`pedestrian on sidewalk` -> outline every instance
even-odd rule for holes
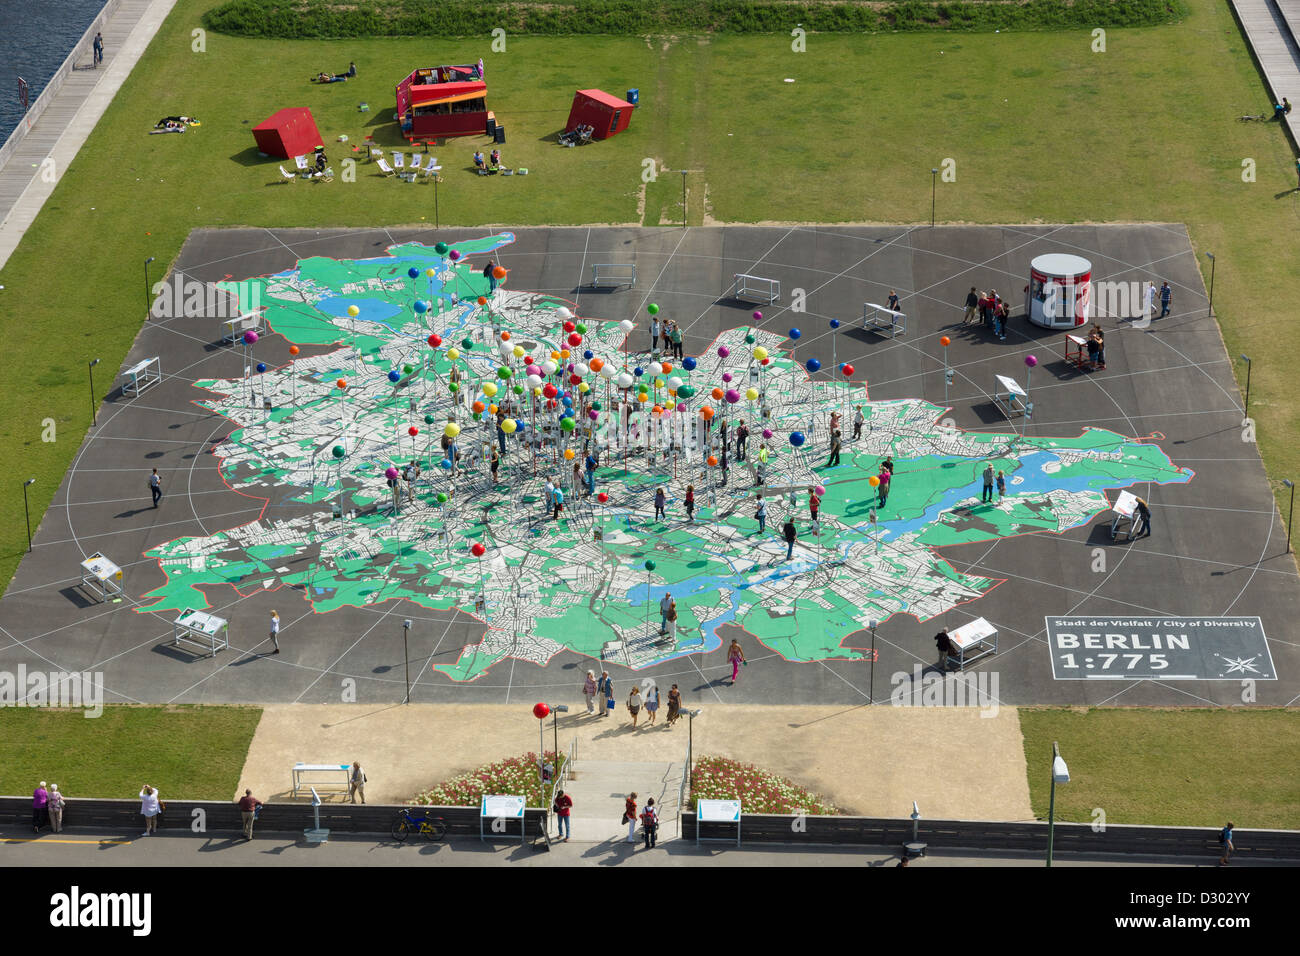
[[[1172,302],[1172,291],[1167,281],[1163,281],[1159,294],[1161,307],[1160,317],[1162,318],[1169,314]]]
[[[652,797],[647,800],[645,808],[641,816],[643,830],[644,848],[651,849],[656,845],[658,825],[659,825],[658,812],[654,805],[656,800]]]
[[[665,520],[666,495],[663,488],[661,487],[656,489],[654,496],[654,504],[655,520]]]
[[[587,713],[590,715],[595,712],[595,700],[598,689],[597,681],[592,670],[587,670],[586,677],[583,687],[583,692],[586,702]]]
[[[657,685],[652,683],[645,694],[645,698],[644,705],[648,716],[647,725],[653,725],[656,721],[660,701],[660,697]]]
[[[642,702],[639,686],[634,684],[629,696],[626,706],[632,718],[632,727],[636,729]]]
[[[250,789],[246,789],[244,796],[237,801],[241,815],[243,836],[246,841],[252,840],[254,822],[263,804],[253,796]]]
[[[1220,833],[1220,843],[1223,851],[1219,863],[1220,867],[1229,865],[1230,858],[1235,851],[1235,847],[1233,843],[1233,833],[1234,825],[1230,820],[1225,826]]]
[[[93,63],[96,68],[103,60],[103,52],[104,46],[101,33],[97,31],[93,41]]]
[[[568,842],[571,834],[571,822],[570,818],[573,801],[563,790],[558,790],[552,808],[557,820],[557,835],[562,834],[562,842]]]
[[[734,687],[738,679],[739,670],[742,664],[748,665],[743,651],[737,639],[733,639],[728,650],[728,660],[732,666],[732,672],[731,683]]]
[[[853,422],[854,429],[853,432],[853,440],[856,441],[860,439],[862,428],[865,422],[865,418],[862,411],[862,407],[860,405],[856,407]]]
[[[599,716],[605,717],[612,711],[614,704],[614,690],[612,681],[607,671],[602,671],[602,675],[597,684],[597,688],[599,708]]]
[[[163,807],[157,790],[148,785],[144,785],[139,795],[141,802],[141,814],[145,820],[145,830],[142,835],[149,836],[156,832],[157,821]]]
[[[625,812],[622,820],[628,825],[628,834],[627,843],[635,843],[635,833],[638,817],[636,800],[638,795],[636,792],[631,792],[625,800]]]
[[[280,619],[277,611],[273,609],[271,612],[269,637],[272,642],[274,647],[273,654],[278,654],[280,651],[278,644],[278,634],[280,627]]]
[[[677,684],[673,684],[668,694],[668,709],[666,721],[668,726],[672,726],[680,717],[681,695]]]
[[[840,460],[842,443],[840,430],[836,429],[832,431],[830,447],[830,455],[826,467],[834,467],[840,465]]]
[[[760,495],[756,495],[756,511],[755,515],[759,526],[758,531],[760,535],[765,532],[765,528],[767,513],[765,499]]]
[[[162,495],[161,486],[161,478],[156,468],[154,468],[149,479],[149,485],[153,502],[153,507],[157,508]]]
[[[51,784],[49,788],[47,807],[50,819],[52,833],[62,833],[62,820],[65,803],[64,795],[59,790],[57,784]]]
[[[796,527],[792,517],[788,516],[783,528],[783,535],[787,545],[787,560],[791,560],[793,548],[796,540]]]
[[[46,782],[42,780],[33,792],[32,806],[33,810],[33,831],[38,833],[49,824],[49,816],[48,809],[49,797]]]
[[[365,805],[364,792],[364,788],[367,778],[361,766],[358,761],[355,760],[351,768],[349,786],[349,798],[354,805],[357,801],[357,797],[360,796],[362,805]]]
[[[688,516],[688,521],[693,522],[693,513],[695,506],[695,498],[693,485],[688,485],[686,491],[684,502],[684,507]]]

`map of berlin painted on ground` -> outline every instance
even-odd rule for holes
[[[544,664],[564,649],[642,667],[719,647],[721,625],[738,624],[790,662],[862,657],[842,639],[898,612],[931,619],[1003,582],[958,573],[935,548],[1034,532],[1063,532],[1109,508],[1103,489],[1191,480],[1156,445],[1095,427],[1067,439],[964,432],[941,423],[943,409],[920,400],[867,401],[864,386],[839,374],[812,378],[778,335],[742,327],[726,331],[701,354],[653,374],[646,322],[629,334],[617,321],[575,315],[573,333],[562,328],[573,302],[499,286],[490,296],[482,268],[488,255],[514,240],[505,232],[451,247],[402,244],[364,261],[305,258],[292,270],[239,285],[242,294],[260,291],[267,328],[314,355],[242,379],[197,381],[202,403],[238,425],[216,452],[224,481],[245,495],[278,499],[274,515],[208,536],[178,538],[153,549],[168,582],[148,595],[150,612],[210,606],[200,587],[228,584],[244,595],[261,588],[294,588],[320,613],[403,598],[430,610],[458,609],[485,622],[484,637],[439,670],[455,681],[471,681],[508,656]],[[764,427],[771,429],[767,534],[757,535],[753,472]],[[495,486],[485,460],[498,440],[493,404],[507,402],[518,428],[509,436]],[[414,458],[423,468],[410,505],[404,489],[396,516],[386,474]],[[572,467],[598,446],[597,499],[572,494]],[[892,493],[872,524],[876,495],[868,480],[888,454],[895,464]],[[988,461],[1008,476],[1004,500],[981,504],[982,473]],[[677,640],[659,636],[658,601],[667,590],[678,601]],[[543,482],[564,476],[565,509],[558,522],[543,510]],[[829,415],[842,412],[843,464],[827,469]],[[799,541],[789,562],[780,536],[794,487]],[[734,459],[734,433],[741,417],[752,429],[746,463]],[[725,418],[732,440],[727,485],[721,481],[719,435]],[[819,536],[809,528],[808,490],[823,485]],[[540,366],[563,349],[555,374],[529,380],[524,359]],[[450,421],[460,460],[448,469],[440,441]],[[668,521],[653,521],[653,492],[662,485],[669,496]],[[696,520],[687,523],[682,501],[688,482],[696,486]],[[857,404],[868,418],[858,442],[848,441]],[[560,420],[572,398],[572,430]],[[259,363],[254,342],[245,364]]]

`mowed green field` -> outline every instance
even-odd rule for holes
[[[1242,828],[1300,829],[1300,777],[1296,772],[1296,755],[1300,750],[1300,719],[1294,709],[1234,710],[1078,709],[1019,709],[1032,804],[1036,817],[1048,818],[1053,741],[1058,742],[1072,781],[1056,787],[1056,818],[1061,821],[1094,823],[1100,810],[1107,823],[1220,827],[1229,819]]]
[[[442,223],[462,226],[681,222],[681,169],[687,169],[689,222],[919,222],[929,215],[930,169],[952,159],[957,181],[939,184],[938,218],[955,222],[1171,221],[1188,223],[1197,249],[1218,255],[1215,297],[1230,355],[1253,354],[1252,410],[1270,475],[1300,476],[1297,413],[1286,398],[1296,346],[1281,321],[1300,290],[1291,255],[1300,225],[1300,202],[1290,150],[1275,124],[1239,124],[1238,115],[1267,109],[1268,99],[1225,4],[1195,0],[1184,24],[1107,34],[1105,53],[1093,52],[1090,33],[810,36],[806,53],[792,53],[789,37],[508,38],[505,52],[492,53],[489,40],[259,41],[207,35],[205,52],[194,52],[191,32],[212,0],[181,0],[0,277],[0,320],[8,332],[11,386],[0,392],[0,442],[8,483],[0,495],[0,580],[7,583],[26,546],[21,481],[33,475],[32,512],[39,519],[61,480],[90,422],[86,362],[99,356],[98,391],[105,394],[144,317],[143,260],[153,255],[158,278],[192,229],[209,226],[388,226],[433,223],[433,185],[393,182],[362,161],[354,182],[344,182],[342,159],[367,133],[389,148],[402,145],[392,118],[393,85],[415,67],[485,59],[490,105],[507,129],[506,162],[532,171],[528,177],[474,177],[471,154],[486,139],[455,140],[438,150],[446,182],[438,189]],[[285,105],[311,107],[339,174],[334,183],[281,183],[278,163],[257,157],[250,127]],[[609,141],[566,151],[555,144],[575,88],[642,91],[630,131]],[[184,135],[147,136],[160,115],[197,114],[204,124]],[[307,81],[318,70],[342,70],[351,59],[360,66],[357,80],[318,87]],[[46,419],[57,425],[57,441],[41,441]],[[1256,182],[1242,182],[1242,161],[1254,163]],[[645,160],[665,172],[644,185]]]

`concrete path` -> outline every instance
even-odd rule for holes
[[[1275,102],[1285,97],[1296,106],[1300,106],[1300,46],[1295,33],[1300,30],[1300,0],[1231,0],[1248,41],[1263,72]],[[1285,120],[1294,141],[1300,141],[1300,112],[1294,110]],[[1271,104],[1260,104],[1257,113],[1271,113]]]
[[[574,803],[571,822],[572,843],[601,843],[627,839],[627,825],[619,823],[628,793],[637,792],[638,809],[644,809],[648,800],[653,798],[661,820],[660,836],[675,834],[679,790],[684,768],[683,761],[671,762],[596,761],[579,759],[575,762],[576,774],[563,788]],[[639,825],[635,839],[641,839]]]
[[[68,77],[51,102],[0,171],[0,269],[6,263],[77,154],[175,4],[175,0],[123,0],[102,31],[105,47],[105,59],[98,69],[77,70]],[[42,167],[48,157],[53,159],[53,176],[42,176]]]
[[[1032,820],[1019,717],[1013,708],[981,711],[973,708],[866,706],[779,706],[711,704],[693,723],[695,753],[731,757],[783,775],[825,796],[849,812],[864,816],[906,817],[915,799],[928,819]],[[375,803],[400,802],[430,786],[489,762],[537,750],[539,726],[528,705],[425,705],[298,705],[268,705],[250,747],[238,792],[248,786],[264,800],[286,801],[294,762],[345,763],[360,760],[368,775],[367,799]],[[579,768],[590,761],[673,763],[684,761],[689,725],[685,718],[669,729],[663,722],[633,730],[625,713],[605,718],[589,716],[579,703],[557,723],[561,750],[577,737]],[[610,794],[635,788],[617,777],[601,784]],[[546,749],[554,747],[550,719],[545,727]],[[603,814],[616,824],[622,806]]]

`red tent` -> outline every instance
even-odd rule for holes
[[[259,151],[273,157],[288,158],[312,153],[317,146],[324,145],[309,108],[286,108],[280,110],[254,128],[253,132]]]
[[[634,104],[599,90],[576,91],[565,131],[571,131],[580,125],[589,125],[593,127],[592,139],[604,139],[628,128]]]

